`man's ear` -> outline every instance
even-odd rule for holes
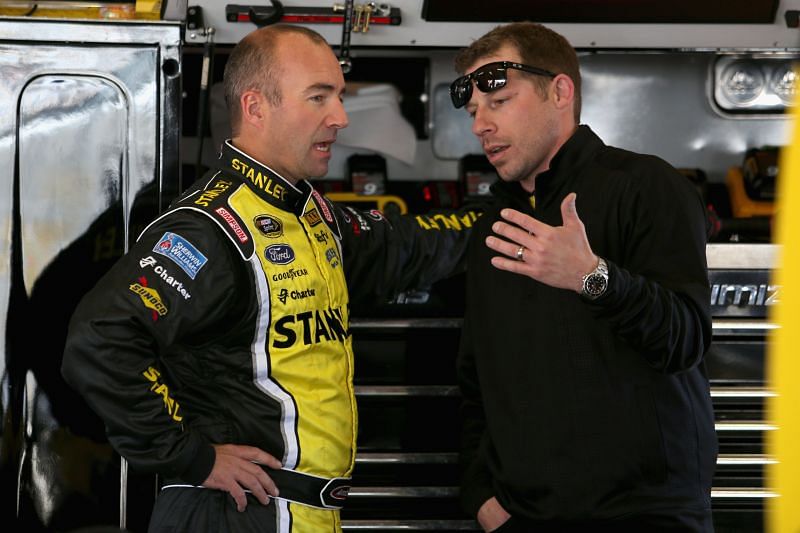
[[[255,90],[249,90],[242,93],[239,101],[241,113],[241,123],[256,127],[260,127],[265,117],[265,107],[268,103],[262,94]]]
[[[558,74],[554,80],[553,87],[553,99],[557,108],[562,109],[571,106],[574,100],[574,96],[575,88],[574,83],[570,77],[564,74]]]

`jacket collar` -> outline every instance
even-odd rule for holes
[[[219,167],[225,174],[236,176],[240,179],[261,198],[275,207],[301,215],[311,194],[312,186],[304,180],[295,185],[290,182],[264,164],[256,160],[234,146],[230,140],[226,140],[219,156]]]
[[[586,125],[580,125],[573,134],[561,147],[551,160],[549,169],[536,177],[536,191],[537,207],[549,198],[552,193],[559,190],[562,185],[573,176],[577,175],[586,162],[592,158],[596,151],[605,146],[602,140]],[[492,187],[493,193],[509,198],[514,198],[518,201],[523,200],[525,205],[530,195],[518,182],[505,182],[499,179]]]

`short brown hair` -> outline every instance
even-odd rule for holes
[[[492,54],[507,44],[514,46],[520,54],[523,63],[557,73],[563,73],[571,78],[575,86],[574,115],[576,123],[580,123],[581,99],[581,79],[577,54],[571,44],[561,35],[540,24],[529,22],[519,22],[496,27],[460,51],[455,58],[455,67],[459,74],[464,74],[467,68],[481,58]],[[546,88],[550,79],[533,75],[534,82],[541,95],[546,96]]]
[[[278,83],[280,76],[280,67],[276,58],[277,46],[282,35],[290,34],[301,35],[318,44],[328,46],[327,40],[318,33],[305,27],[282,24],[276,24],[255,30],[242,39],[232,51],[225,66],[224,77],[224,94],[230,117],[230,121],[234,137],[237,133],[241,119],[240,100],[242,94],[249,90],[257,90],[263,94],[273,106],[281,105],[282,97]]]

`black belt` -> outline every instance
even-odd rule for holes
[[[279,498],[314,507],[330,509],[341,509],[343,506],[351,487],[349,478],[335,478],[329,479],[286,469],[276,470],[260,465],[275,483],[279,490]]]
[[[329,509],[342,509],[351,487],[349,478],[334,478],[330,479],[285,469],[275,470],[263,465],[259,465],[270,477],[279,489],[279,494],[277,498],[318,508]],[[161,489],[174,488],[205,488],[201,486],[187,485],[175,480],[175,482],[167,481]]]

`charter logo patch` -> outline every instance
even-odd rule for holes
[[[295,257],[294,250],[288,245],[284,244],[270,245],[264,250],[265,258],[273,264],[284,265],[288,264],[294,261]]]
[[[304,216],[305,218],[312,227],[317,225],[322,222],[320,215],[316,209],[309,210]]]
[[[315,296],[315,289],[311,288],[299,291],[295,290],[290,291],[284,288],[279,291],[278,298],[282,304],[286,304],[287,299],[290,298],[293,300],[299,300]]]
[[[154,272],[158,275],[163,282],[172,287],[186,300],[191,299],[191,294],[183,285],[181,281],[173,277],[167,269],[157,263],[156,259],[149,255],[148,257],[140,259],[139,263],[141,268],[152,268]]]
[[[254,218],[254,223],[261,233],[268,237],[275,238],[283,235],[283,229],[281,221],[277,218],[266,215],[261,215]]]
[[[157,321],[160,316],[164,316],[168,313],[168,309],[163,302],[160,295],[155,289],[147,287],[148,283],[145,277],[139,277],[138,283],[134,283],[129,286],[129,289],[140,297],[146,307],[152,310],[153,314],[153,321]]]
[[[190,242],[179,235],[171,232],[166,232],[152,250],[170,259],[183,269],[188,274],[191,279],[195,279],[196,275],[207,262],[207,258],[194,247]]]
[[[216,213],[220,215],[234,232],[241,243],[246,243],[249,239],[248,237],[235,218],[232,214],[223,207],[220,207],[215,210]]]

